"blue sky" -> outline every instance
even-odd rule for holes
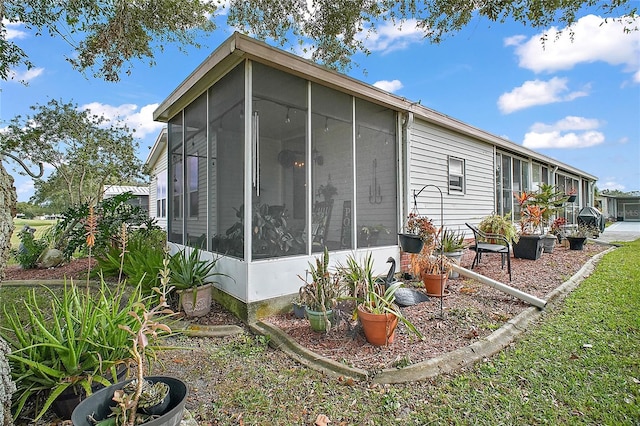
[[[429,44],[412,22],[405,22],[400,29],[384,23],[366,42],[372,53],[368,56],[359,54],[354,57],[354,65],[346,74],[495,134],[598,176],[598,189],[640,190],[640,32],[625,33],[619,23],[585,12],[573,27],[573,42],[566,30],[556,39],[555,32],[566,28],[549,28],[547,44],[540,43],[541,31],[513,23],[497,24],[478,19],[438,45]],[[8,25],[8,37],[18,41],[35,65],[33,70],[15,69],[12,80],[0,82],[0,132],[15,115],[31,114],[29,107],[53,99],[76,103],[106,117],[119,117],[135,130],[140,143],[139,156],[144,161],[163,125],[152,121],[153,110],[223,41],[234,31],[221,23],[217,31],[200,40],[204,47],[181,53],[175,45],[157,53],[155,66],[151,67],[145,62],[136,62],[130,75],[123,74],[119,83],[108,83],[74,71],[64,58],[74,55],[71,46],[64,41],[46,36],[37,37],[18,23]],[[12,173],[15,178],[19,201],[26,201],[33,193],[33,185],[30,179]],[[29,82],[25,87],[19,80]]]

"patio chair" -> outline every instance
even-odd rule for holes
[[[472,269],[480,263],[483,254],[501,254],[501,266],[504,270],[505,260],[506,259],[510,282],[512,278],[510,260],[511,254],[509,241],[503,235],[497,234],[485,233],[469,223],[465,223],[472,231],[474,235],[474,244],[468,248],[476,252],[471,268]],[[500,242],[500,244],[493,243],[495,242]]]

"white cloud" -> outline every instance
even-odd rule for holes
[[[312,44],[308,43],[304,43],[302,44],[297,44],[293,47],[292,52],[293,53],[298,56],[309,60],[311,59],[313,54],[315,50],[315,48]]]
[[[552,124],[536,123],[532,125],[529,132],[525,134],[523,146],[533,149],[552,148],[585,148],[601,144],[605,141],[605,137],[603,133],[597,130],[604,124],[596,119],[589,119],[582,117],[569,116]]]
[[[2,23],[6,29],[6,40],[18,39],[22,39],[28,37],[28,33],[18,28],[22,26],[22,22],[10,22],[3,18]]]
[[[143,138],[150,134],[157,133],[163,128],[164,124],[153,121],[153,111],[157,108],[158,104],[151,104],[144,106],[139,109],[137,105],[133,104],[124,104],[116,106],[94,102],[81,106],[81,109],[89,109],[94,115],[103,116],[109,120],[120,120],[127,124],[128,127],[135,130],[136,137]]]
[[[560,35],[557,28],[553,27],[546,32],[546,39],[544,46],[541,40],[542,34],[533,35],[528,41],[514,37],[505,40],[505,45],[511,45],[516,46],[516,54],[519,58],[519,65],[523,68],[529,69],[537,73],[571,69],[578,64],[602,61],[612,65],[623,65],[626,72],[637,72],[640,65],[640,31],[624,32],[625,24],[609,18],[606,23],[603,18],[593,15],[588,15],[579,19],[572,27],[563,29]],[[640,23],[640,16],[635,19],[636,25]]]
[[[598,186],[599,190],[618,190],[623,191],[626,189],[624,185],[620,184],[615,181],[616,177],[608,177],[603,181],[598,181]]]
[[[19,82],[23,82],[28,83],[38,77],[44,72],[44,68],[40,67],[35,67],[37,68],[32,68],[28,70],[18,72],[14,70],[10,70],[8,75],[8,79],[14,81]]]
[[[560,131],[542,133],[530,132],[524,136],[523,146],[533,149],[554,148],[583,148],[597,145],[604,142],[604,136],[601,132],[593,131],[585,132],[580,134],[571,132],[571,133],[562,134]]]
[[[552,103],[569,101],[584,96],[588,96],[589,86],[582,90],[566,93],[569,89],[567,86],[568,79],[564,78],[554,77],[548,81],[536,80],[524,82],[521,86],[514,89],[510,92],[502,94],[498,100],[498,106],[501,112],[507,114],[511,113],[515,111],[538,105],[543,105]]]
[[[508,37],[504,39],[504,45],[507,46],[519,46],[526,38],[526,36],[522,35],[516,35],[514,36]]]
[[[16,194],[19,199],[27,199],[34,194],[34,181],[31,179],[27,179],[20,183],[16,187]]]
[[[572,116],[568,116],[561,120],[560,120],[553,124],[536,123],[532,125],[530,130],[534,132],[561,131],[584,130],[591,130],[599,128],[602,124],[598,119],[590,119],[582,117]]]
[[[381,89],[392,93],[402,88],[403,84],[399,80],[395,79],[391,81],[387,80],[381,80],[374,83],[373,86],[377,87]]]
[[[398,24],[388,21],[377,27],[376,32],[366,32],[366,37],[363,41],[366,48],[373,52],[378,51],[382,52],[383,54],[398,50],[406,49],[411,43],[421,43],[425,35],[425,30],[418,27],[416,19],[410,19]]]

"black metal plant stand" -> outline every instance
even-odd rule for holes
[[[437,186],[433,184],[428,184],[424,186],[417,192],[413,189],[414,206],[414,210],[417,210],[417,198],[426,188],[430,187],[434,188],[438,190],[440,194],[440,225],[442,230],[444,228],[443,217],[443,193],[441,189]],[[436,319],[444,319],[444,315],[443,304],[444,297],[443,280],[444,282],[443,274],[440,274],[440,286],[441,290],[440,303],[440,314],[435,316]],[[439,258],[440,262],[440,270],[443,270],[442,256]]]

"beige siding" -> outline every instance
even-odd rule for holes
[[[417,119],[409,131],[409,148],[408,152],[409,186],[406,194],[409,212],[413,209],[413,191],[419,192],[426,184],[437,185],[443,192],[443,221],[445,226],[466,231],[465,222],[478,223],[482,217],[492,213],[495,207],[494,148],[490,145]],[[440,225],[440,193],[436,188],[428,187],[418,197],[418,212],[433,219],[436,225]],[[450,155],[465,161],[465,193],[448,192],[448,159]]]

